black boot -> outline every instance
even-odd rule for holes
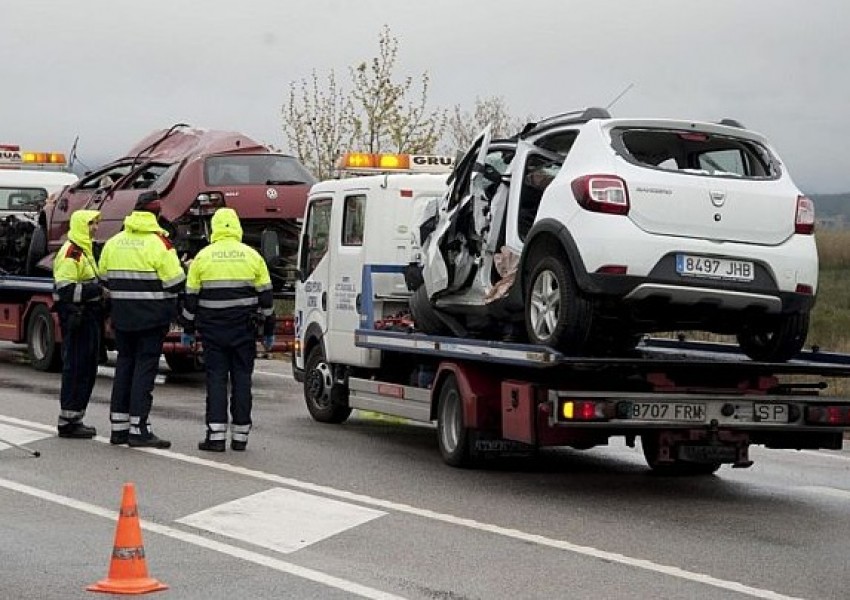
[[[81,421],[80,421],[63,425],[57,427],[59,437],[67,438],[90,439],[96,435],[96,429],[93,427],[87,426]]]
[[[166,449],[171,447],[171,442],[167,440],[159,438],[151,432],[146,435],[128,435],[128,443],[130,447],[136,447]]]
[[[245,451],[247,446],[247,441],[231,440],[231,449],[235,451]]]
[[[112,431],[110,438],[110,444],[115,445],[125,445],[129,443],[129,431],[125,430],[121,431]]]
[[[198,443],[198,449],[203,451],[214,452],[225,452],[225,440],[210,440],[208,438]]]

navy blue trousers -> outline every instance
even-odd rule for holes
[[[256,354],[256,335],[252,327],[235,327],[227,331],[209,331],[203,328],[201,330],[206,377],[207,398],[206,405],[206,424],[226,424],[228,420],[228,383],[230,386],[230,406],[231,424],[236,425],[251,425],[252,395],[252,376]]]
[[[62,339],[62,353],[63,365],[60,398],[61,422],[70,423],[80,421],[88,406],[96,379],[101,335],[102,317],[98,310],[88,309],[82,310],[60,303],[58,309]],[[71,317],[76,312],[78,316]]]
[[[120,429],[114,426],[117,419],[125,420],[115,415],[129,415],[129,419],[133,424],[129,434],[146,436],[149,432],[147,424],[153,398],[152,394],[158,369],[163,342],[168,331],[168,325],[136,331],[115,330],[115,342],[118,353],[111,398],[111,412],[113,416],[113,431]],[[139,433],[135,431],[138,424]]]

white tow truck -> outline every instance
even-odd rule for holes
[[[32,364],[37,370],[57,370],[61,364],[61,336],[56,315],[53,311],[53,282],[51,277],[39,277],[30,275],[33,266],[40,257],[35,255],[32,249],[39,211],[62,190],[79,179],[76,175],[66,170],[67,164],[64,153],[55,152],[33,152],[22,150],[18,144],[0,144],[0,341],[26,343]]]
[[[408,268],[420,258],[419,237],[413,226],[446,190],[446,174],[416,173],[417,164],[443,165],[451,162],[431,157],[358,155],[346,158],[345,171],[359,175],[317,183],[310,192],[299,251],[300,282],[296,288],[294,374],[303,385],[307,409],[317,422],[341,424],[355,408],[427,423],[436,421],[438,444],[444,461],[453,466],[472,466],[489,456],[510,453],[532,453],[540,447],[590,448],[607,444],[611,437],[623,437],[632,448],[638,438],[650,469],[669,474],[711,474],[726,463],[738,468],[751,466],[749,445],[792,449],[840,449],[850,422],[850,398],[830,395],[829,382],[850,377],[850,356],[806,351],[784,364],[751,361],[734,346],[646,340],[634,350],[617,357],[572,357],[543,345],[419,334],[408,309],[416,271]]]

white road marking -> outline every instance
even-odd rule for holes
[[[197,535],[164,525],[140,519],[140,525],[143,530],[162,535],[282,572],[363,597],[378,600],[405,600],[399,596],[291,563]],[[2,478],[0,478],[0,487],[21,493],[96,516],[112,519],[116,519],[118,513],[101,507]]]
[[[289,553],[385,515],[385,512],[288,489],[274,488],[229,502],[180,518],[177,522],[237,539],[283,553]]]
[[[7,444],[3,444],[3,440],[20,445],[25,445],[32,442],[51,437],[50,434],[38,432],[30,428],[22,428],[0,423],[0,451],[12,447]],[[57,429],[53,428],[51,434],[55,434]]]
[[[142,448],[135,448],[136,451],[156,454],[189,464],[193,464],[273,483],[279,485],[315,493],[365,505],[463,527],[545,547],[553,548],[606,561],[738,593],[752,597],[770,600],[800,600],[798,598],[693,571],[649,561],[574,543],[464,518],[324,486],[199,457],[181,454],[174,451]],[[43,429],[44,425],[0,415],[0,420],[30,426],[36,429]],[[108,438],[96,437],[99,442],[108,443]]]
[[[295,551],[387,514],[383,511],[282,488],[273,488],[263,492],[221,504],[181,518],[176,522],[224,535],[285,554]]]
[[[823,486],[803,486],[795,488],[797,490],[836,498],[841,500],[850,501],[850,490]]]

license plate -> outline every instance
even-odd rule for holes
[[[759,403],[754,403],[753,411],[754,421],[765,423],[788,423],[789,419],[789,409],[787,404]]]
[[[631,418],[636,420],[657,421],[700,422],[705,422],[706,414],[705,405],[702,403],[644,403],[636,402],[632,404]]]
[[[676,254],[676,270],[679,275],[685,276],[737,281],[754,281],[754,262],[740,260],[683,254]]]

